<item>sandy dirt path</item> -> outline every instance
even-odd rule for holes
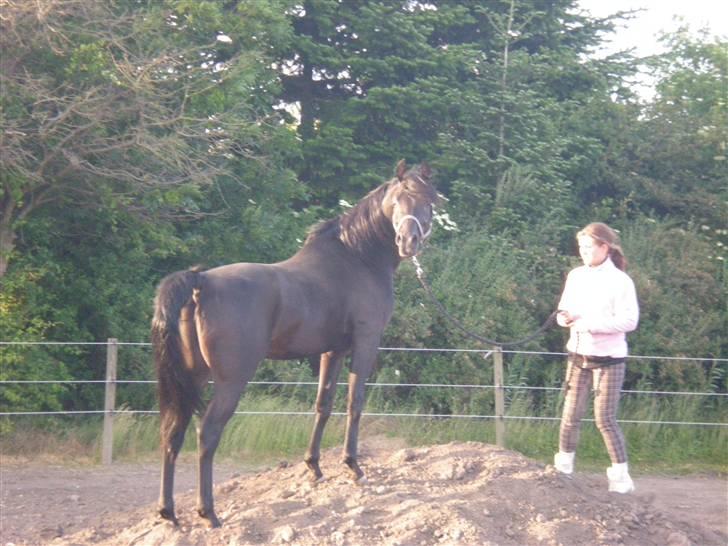
[[[328,450],[321,459],[327,481],[312,486],[302,463],[296,462],[254,471],[226,462],[215,465],[216,506],[224,524],[222,531],[206,531],[194,514],[195,467],[190,461],[179,464],[175,494],[182,528],[175,528],[154,518],[159,472],[157,464],[115,464],[111,467],[38,464],[31,462],[5,461],[0,467],[0,546],[53,544],[228,545],[287,543],[305,546],[319,544],[354,545],[367,544],[408,545],[443,544],[582,544],[593,539],[600,544],[669,544],[675,546],[728,543],[728,484],[723,477],[687,476],[636,476],[637,494],[624,496],[606,493],[606,477],[594,474],[578,474],[566,480],[550,467],[494,446],[467,442],[420,448],[362,450],[368,482],[354,485],[338,461],[340,450]]]

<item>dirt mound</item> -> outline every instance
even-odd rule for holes
[[[304,464],[287,465],[230,480],[215,487],[216,509],[224,527],[208,531],[194,512],[195,494],[177,495],[178,528],[153,517],[150,506],[110,516],[104,524],[49,541],[53,545],[224,546],[287,544],[304,546],[337,545],[403,545],[463,544],[474,545],[554,545],[613,544],[654,545],[725,544],[728,536],[677,520],[658,511],[645,496],[607,493],[606,478],[587,476],[563,477],[553,469],[514,452],[478,443],[455,443],[432,447],[362,452],[362,463],[368,478],[362,483],[353,483],[340,458],[340,449],[327,450],[322,457],[322,469],[328,478],[312,484]]]

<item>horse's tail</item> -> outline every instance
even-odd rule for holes
[[[187,423],[194,412],[200,411],[202,404],[201,389],[195,381],[190,367],[185,364],[186,360],[182,347],[179,326],[182,309],[191,301],[193,290],[200,287],[199,268],[171,273],[161,281],[158,287],[155,299],[151,333],[157,379],[157,390],[160,412],[160,421],[163,437],[174,428],[176,423]]]

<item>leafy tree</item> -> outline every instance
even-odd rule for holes
[[[262,230],[249,209],[264,207],[273,217],[283,209],[291,195],[300,195],[287,163],[295,159],[297,144],[274,107],[275,80],[265,56],[271,39],[285,41],[289,27],[275,3],[231,6],[224,2],[107,3],[70,0],[66,2],[12,2],[4,7],[2,42],[2,179],[0,230],[4,304],[0,310],[0,339],[22,341],[49,339],[96,341],[112,338],[146,340],[154,285],[163,274],[201,260],[211,246],[201,235],[229,232],[242,215],[250,218],[235,241],[257,239]],[[51,378],[97,379],[103,376],[103,348],[64,349],[15,347],[1,367],[5,378],[35,377],[40,372]],[[98,407],[99,391],[93,387],[68,387],[46,398],[66,408]],[[120,373],[129,378],[147,378],[150,373],[148,352],[122,348]],[[20,397],[30,404],[46,404],[40,394]],[[144,399],[147,408],[151,403],[151,390]],[[27,387],[6,392],[28,393]]]
[[[181,213],[196,214],[200,186],[211,183],[225,168],[227,154],[238,154],[255,159],[255,149],[236,139],[245,127],[265,120],[265,114],[257,111],[248,91],[260,76],[263,56],[243,48],[251,43],[227,44],[231,37],[211,31],[209,27],[224,28],[223,3],[168,2],[162,5],[122,2],[114,3],[71,0],[61,3],[46,0],[32,3],[21,1],[6,3],[0,29],[2,103],[2,183],[0,233],[0,277],[6,273],[19,230],[30,215],[49,203],[90,207],[101,204],[130,210],[146,221]],[[255,39],[248,31],[248,42]]]
[[[478,4],[460,1],[339,3],[332,0],[311,0],[290,11],[296,36],[289,49],[281,51],[279,65],[284,86],[283,101],[300,106],[303,159],[298,176],[311,187],[316,199],[331,206],[341,195],[351,198],[378,183],[377,173],[390,166],[397,157],[431,160],[440,173],[441,188],[452,200],[459,222],[473,221],[474,227],[491,218],[495,227],[523,231],[534,214],[534,203],[553,212],[549,216],[551,225],[567,222],[570,188],[589,159],[605,147],[597,138],[583,138],[569,124],[592,111],[597,116],[596,104],[606,103],[628,67],[615,58],[608,62],[584,62],[583,55],[599,41],[599,33],[613,27],[613,17],[596,22],[577,13],[572,0],[506,0]],[[556,230],[555,238],[563,238],[563,230]],[[495,195],[510,196],[506,202]]]
[[[298,171],[299,177],[310,186],[323,204],[332,206],[342,194],[350,198],[361,194],[380,182],[381,172],[387,172],[399,156],[419,160],[435,154],[423,153],[422,146],[435,138],[437,126],[444,113],[444,103],[441,97],[446,88],[448,79],[455,79],[466,70],[460,59],[464,53],[445,49],[433,35],[440,21],[452,24],[453,10],[447,8],[432,10],[427,5],[411,2],[371,2],[343,3],[332,0],[308,0],[289,12],[296,35],[289,48],[280,51],[280,67],[284,90],[282,98],[285,102],[298,105],[300,112],[299,133],[303,141],[303,162]],[[460,15],[465,10],[456,8]]]
[[[489,223],[495,230],[508,229],[512,234],[529,233],[535,215],[533,205],[548,212],[550,229],[545,240],[561,241],[568,230],[577,207],[580,188],[590,177],[587,167],[605,147],[596,125],[588,123],[575,128],[574,123],[603,114],[602,106],[610,103],[609,96],[628,67],[615,62],[584,61],[583,56],[595,42],[598,32],[610,29],[611,22],[595,23],[571,12],[571,2],[532,3],[515,1],[506,3],[508,12],[493,14],[483,6],[484,23],[498,39],[481,45],[487,56],[477,64],[477,77],[462,90],[455,104],[460,109],[440,136],[442,151],[451,158],[446,167],[448,176],[452,181],[452,197],[458,204],[458,222],[473,219],[479,224]],[[583,133],[584,129],[594,129],[595,136]],[[558,24],[567,25],[568,30],[557,31]]]
[[[110,2],[5,1],[0,40],[2,193],[0,197],[0,340],[146,340],[154,285],[167,273],[197,263],[209,266],[240,260],[270,262],[290,256],[314,221],[340,212],[339,199],[354,201],[383,181],[398,158],[432,162],[458,232],[436,229],[423,262],[436,294],[459,320],[484,335],[512,340],[534,330],[551,311],[569,268],[576,263],[574,232],[587,221],[604,220],[621,230],[643,309],[643,326],[631,337],[633,350],[640,353],[725,355],[725,108],[725,44],[669,36],[670,54],[652,60],[659,73],[658,96],[643,106],[624,84],[636,62],[624,54],[596,61],[586,55],[623,14],[596,21],[583,16],[574,0],[411,1],[407,0],[310,0]],[[1,378],[102,378],[103,348],[8,346],[0,356]],[[464,340],[427,303],[409,264],[402,264],[397,285],[397,307],[385,344],[445,347]],[[386,355],[379,375],[388,381],[490,381],[490,370],[474,357]],[[2,407],[96,409],[100,403],[100,389],[67,385],[55,388],[3,387]],[[633,368],[628,382],[724,388],[725,372],[704,363],[688,372],[676,366],[641,365]],[[460,411],[492,400],[397,389],[410,403],[439,412]],[[553,384],[560,375],[537,359],[509,359],[508,380]],[[123,377],[150,378],[149,354],[124,347],[120,353]],[[151,391],[118,390],[122,402],[144,410],[152,404]],[[563,331],[553,330],[530,346],[562,351]],[[689,330],[680,323],[691,305],[697,317]]]
[[[640,381],[667,389],[720,390],[724,392],[728,386],[728,367],[724,364],[714,365],[712,358],[723,358],[726,353],[726,292],[721,282],[723,265],[719,261],[706,259],[712,245],[697,229],[685,230],[676,222],[659,222],[649,219],[640,219],[626,225],[623,240],[625,246],[630,252],[630,275],[634,278],[640,302],[640,325],[638,331],[630,336],[631,353],[638,355],[698,356],[705,357],[705,361],[644,363],[630,367],[633,381]],[[720,379],[717,384],[713,383],[715,371]]]
[[[728,216],[728,170],[726,166],[728,143],[728,42],[719,40],[711,41],[693,39],[685,28],[664,37],[669,52],[650,60],[659,80],[656,86],[657,98],[645,109],[645,119],[632,137],[634,143],[631,155],[631,179],[634,189],[636,206],[646,212],[680,221],[683,227],[699,229],[715,245],[707,255],[724,262],[727,258],[728,234],[725,229],[725,220]]]

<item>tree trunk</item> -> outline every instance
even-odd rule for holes
[[[499,121],[499,144],[498,159],[503,158],[505,151],[505,130],[506,126],[505,105],[505,94],[507,90],[508,81],[509,55],[510,44],[512,39],[512,32],[515,4],[515,0],[511,0],[510,5],[506,28],[503,33],[504,39],[503,57],[501,85],[501,101]]]
[[[0,200],[0,279],[4,276],[7,270],[11,253],[15,247],[14,243],[15,235],[13,228],[13,220],[16,210],[16,203],[12,196],[8,187],[6,186]]]
[[[316,118],[315,105],[316,101],[314,87],[315,86],[312,62],[309,57],[305,52],[301,52],[301,56],[302,72],[300,92],[299,96],[301,117],[300,122],[300,134],[304,141],[311,140],[315,137],[315,116]],[[313,3],[308,0],[304,4],[306,13],[304,23],[301,28],[303,36],[307,34],[314,43],[319,41],[319,31],[316,22]]]
[[[0,221],[0,280],[5,274],[8,267],[10,254],[14,248],[14,242],[15,236],[10,223],[10,218],[3,217]]]

